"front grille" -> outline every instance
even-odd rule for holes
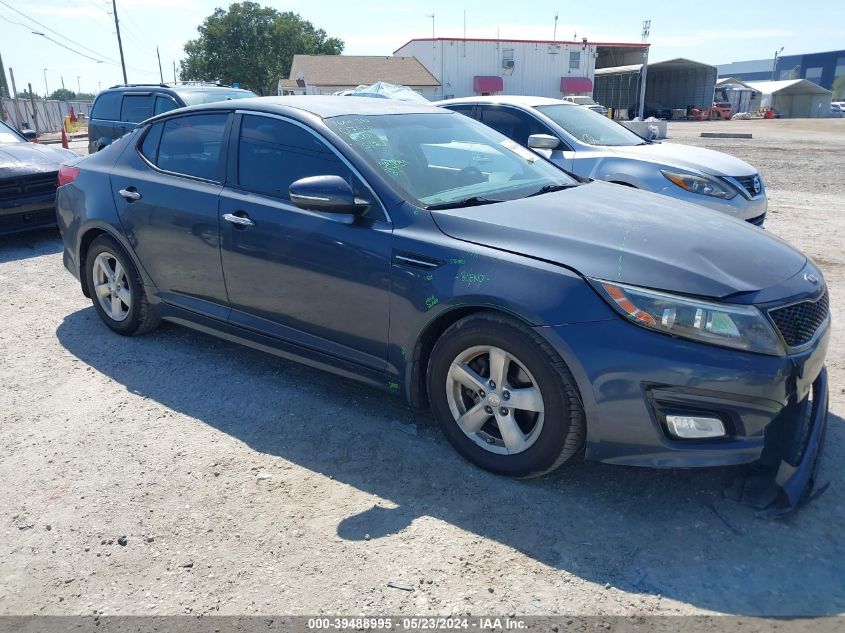
[[[58,176],[57,172],[47,172],[4,179],[0,180],[0,200],[4,200],[31,196],[39,194],[52,192],[56,189]]]
[[[812,340],[820,326],[824,323],[829,313],[829,300],[828,291],[826,290],[820,298],[813,301],[806,301],[781,308],[769,310],[769,314],[788,346],[793,347],[798,347]]]
[[[42,227],[51,226],[56,224],[56,214],[54,209],[50,208],[41,210],[23,213],[4,215],[0,215],[0,234],[12,233],[20,231]]]
[[[756,175],[752,175],[750,176],[739,176],[734,178],[747,192],[751,196],[753,197],[759,194],[759,192],[755,192],[754,187],[754,178],[760,178]],[[762,192],[762,180],[760,184]]]

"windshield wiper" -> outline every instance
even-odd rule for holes
[[[537,191],[533,193],[528,195],[527,197],[531,197],[570,188],[578,185],[575,184],[549,184],[543,186]]]
[[[427,210],[431,210],[457,208],[475,206],[504,202],[503,200],[491,199],[479,196],[473,196],[451,202],[433,204],[425,207]]]

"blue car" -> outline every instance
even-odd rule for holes
[[[795,503],[809,490],[826,423],[827,381],[824,363],[830,332],[827,288],[821,272],[804,254],[750,224],[663,196],[608,183],[577,181],[534,153],[477,121],[441,108],[385,100],[295,96],[200,105],[152,118],[102,152],[62,166],[57,201],[65,264],[105,324],[119,335],[137,335],[153,330],[162,318],[400,394],[415,407],[430,407],[448,441],[470,462],[498,474],[522,478],[547,473],[578,456],[609,463],[653,467],[704,467],[749,463],[769,478],[738,492],[763,505],[779,499]]]

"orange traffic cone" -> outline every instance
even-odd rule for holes
[[[69,149],[69,147],[68,138],[66,132],[65,127],[63,124],[61,131],[61,143],[63,148],[68,149]]]

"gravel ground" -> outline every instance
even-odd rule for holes
[[[829,354],[832,394],[830,427],[820,477],[833,483],[826,493],[784,520],[762,520],[750,509],[722,499],[721,489],[735,470],[663,471],[580,464],[544,481],[518,482],[491,476],[461,461],[426,416],[412,413],[401,400],[347,381],[175,326],[132,340],[110,334],[62,266],[57,233],[46,231],[0,240],[0,534],[0,614],[466,614],[571,614],[633,615],[706,613],[788,615],[845,613],[843,462],[845,458],[845,332],[836,330]],[[768,229],[803,249],[823,268],[831,289],[834,320],[845,318],[845,271],[842,158],[845,147],[845,120],[672,124],[672,140],[728,151],[760,167],[771,196]],[[752,130],[754,140],[700,139],[701,130]]]

